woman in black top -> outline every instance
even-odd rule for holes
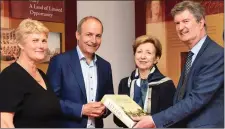
[[[156,65],[157,64],[160,57],[161,57],[162,51],[161,45],[158,39],[154,37],[148,35],[144,35],[137,38],[134,45],[133,44],[133,48],[135,59],[135,61],[137,68],[132,72],[130,77],[123,78],[120,82],[119,87],[118,94],[126,94],[129,96],[138,104],[143,108],[145,112],[151,115],[161,111],[173,105],[173,97],[176,90],[173,81],[169,78],[164,76],[158,69]],[[114,121],[117,126],[122,127],[128,127],[120,121],[115,115],[114,117]]]
[[[1,123],[1,128],[27,127],[34,128],[38,128],[43,127],[47,128],[54,127],[58,127],[57,122],[60,118],[61,114],[61,111],[58,99],[49,85],[45,74],[39,69],[37,69],[36,65],[45,59],[47,54],[48,47],[47,42],[47,38],[49,30],[41,23],[37,21],[29,19],[26,19],[21,22],[19,26],[16,30],[16,40],[20,49],[20,54],[18,60],[12,64],[8,67],[4,69],[0,75],[0,101]]]

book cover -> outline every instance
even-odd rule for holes
[[[136,122],[132,120],[132,116],[134,117],[146,115],[146,114],[138,104],[134,101],[127,95],[105,95],[102,99],[101,101],[114,115],[124,123],[127,127],[132,128],[136,123]]]

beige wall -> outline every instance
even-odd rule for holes
[[[220,45],[223,47],[224,47],[224,42],[222,36],[224,29],[224,13],[222,13],[218,14],[210,15],[206,16],[207,32],[210,37]]]
[[[152,35],[158,38],[160,41],[162,45],[162,55],[160,59],[158,64],[157,65],[160,70],[164,75],[168,75],[167,66],[167,60],[166,62],[167,56],[167,48],[166,50],[167,46],[165,39],[166,40],[165,34],[166,36],[165,27],[165,22],[158,22],[160,23],[156,23],[146,24],[146,34],[148,35]]]

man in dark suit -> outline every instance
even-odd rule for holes
[[[139,128],[154,127],[161,128],[168,127],[177,123],[181,123],[186,125],[186,127],[193,128],[198,127],[202,128],[204,127],[211,128],[215,127],[224,128],[224,49],[212,40],[207,36],[206,31],[205,14],[204,9],[199,3],[191,1],[184,1],[179,3],[173,8],[171,12],[173,16],[176,27],[177,34],[181,41],[185,43],[189,47],[189,52],[185,66],[185,68],[182,73],[174,99],[174,105],[163,111],[159,113],[155,114],[151,116],[147,116],[140,118],[136,118],[136,120],[140,120],[135,127]]]
[[[61,122],[62,127],[83,128],[103,128],[103,118],[107,117],[110,113],[106,108],[100,101],[105,94],[114,94],[113,90],[112,75],[111,67],[110,63],[106,61],[95,53],[99,47],[101,43],[103,30],[103,26],[101,21],[97,18],[92,16],[87,16],[80,21],[77,28],[76,37],[78,41],[77,46],[75,49],[56,56],[51,59],[47,72],[47,75],[56,95],[59,97],[60,101],[61,108],[63,112],[64,116]]]

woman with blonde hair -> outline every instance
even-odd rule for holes
[[[130,77],[123,78],[120,82],[118,92],[118,94],[125,94],[129,96],[138,104],[142,107],[147,114],[151,114],[151,115],[161,111],[171,106],[172,106],[173,101],[173,97],[176,90],[173,81],[169,78],[165,76],[161,73],[160,72],[156,64],[157,64],[162,54],[162,47],[160,41],[156,38],[152,36],[148,35],[144,35],[137,38],[133,46],[134,57],[135,63],[137,68],[132,72]],[[117,126],[122,127],[126,127],[115,115],[114,117],[114,121]]]
[[[43,61],[46,56],[46,52],[48,48],[47,40],[49,31],[41,22],[34,20],[26,19],[21,22],[16,30],[16,40],[20,49],[19,57],[18,57],[17,61],[13,63],[2,71],[0,75],[0,104],[1,124],[1,128],[12,128],[17,127],[21,128],[26,127],[35,128],[44,127],[48,128],[53,127],[58,127],[56,122],[59,118],[61,114],[61,111],[58,99],[49,85],[46,76],[43,71],[37,68],[37,64]]]

